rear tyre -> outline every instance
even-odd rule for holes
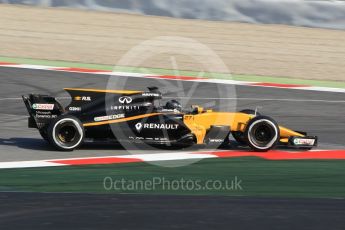
[[[275,121],[271,118],[266,116],[257,116],[249,121],[246,127],[244,134],[247,143],[253,150],[263,152],[267,151],[277,146],[279,142],[280,138],[280,132],[279,127]]]
[[[239,131],[232,131],[231,133],[234,138],[238,143],[242,145],[246,145],[247,143],[246,139],[243,132]],[[249,109],[245,109],[238,112],[243,113],[251,115],[255,115],[255,110]],[[257,117],[262,115],[258,112],[256,112]]]
[[[48,128],[47,133],[49,142],[57,149],[61,151],[72,151],[81,145],[83,141],[85,135],[83,126],[79,119],[73,116],[68,115],[64,115],[57,118],[51,122]]]

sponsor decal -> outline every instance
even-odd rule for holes
[[[36,103],[32,105],[32,108],[36,110],[53,110],[54,106],[54,104],[38,104]]]
[[[169,124],[161,123],[163,124],[151,123],[137,123],[135,126],[136,130],[139,132],[143,129],[158,129],[173,130],[178,129],[179,124]]]
[[[80,101],[91,101],[91,97],[89,96],[77,96],[73,98],[75,99],[73,100]]]
[[[69,107],[68,110],[71,111],[81,111],[81,107]]]
[[[50,119],[55,118],[58,116],[53,114],[52,115],[51,111],[36,111],[36,113],[35,117],[39,119]]]
[[[313,146],[315,142],[315,140],[313,139],[307,139],[299,138],[295,138],[294,140],[294,144],[297,145],[306,145]]]
[[[159,142],[166,141],[170,141],[168,140],[170,139],[166,138],[154,137],[156,138],[148,137],[133,136],[129,136],[128,139],[133,140],[147,141],[145,140],[154,141],[161,141]]]
[[[127,137],[132,140],[144,140],[145,138],[144,137],[140,137],[136,136],[135,137],[131,136]]]
[[[132,98],[127,96],[123,96],[119,98],[119,102],[122,104],[130,104],[132,102]]]
[[[154,138],[155,141],[168,141],[168,138]]]
[[[140,108],[140,106],[138,105],[122,105],[120,106],[111,106],[111,108],[109,109],[114,110],[139,110]]]
[[[141,96],[154,97],[158,97],[162,96],[158,93],[152,93],[146,92],[141,94],[143,95]]]
[[[43,115],[51,115],[51,111],[36,111],[36,114]]]
[[[36,118],[43,119],[50,119],[57,118],[57,115],[53,115],[49,114],[46,115],[36,114]]]
[[[148,137],[144,138],[144,137],[137,136],[133,137],[135,136],[129,136],[128,139],[133,140],[149,140],[153,141],[151,140],[158,141],[162,141],[160,142],[165,141],[169,141],[169,139],[167,138],[159,138],[161,137],[156,138],[152,138]]]
[[[94,121],[101,121],[112,120],[122,118],[126,117],[125,116],[124,114],[112,114],[114,115],[109,115],[105,116],[97,117],[94,118]]]
[[[209,141],[208,139],[209,143],[222,143],[225,141],[222,139],[209,139]]]

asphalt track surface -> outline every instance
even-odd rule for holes
[[[309,229],[314,230],[323,229],[342,229],[345,225],[344,214],[345,200],[310,199],[306,200],[300,199],[291,199],[241,198],[198,196],[175,196],[127,195],[65,194],[47,193],[43,194],[31,193],[0,193],[0,211],[7,210],[7,212],[0,214],[1,229],[128,229],[263,229]],[[36,206],[39,200],[40,205]]]
[[[40,229],[156,229],[169,228],[202,229],[273,229],[311,229],[342,229],[345,225],[343,217],[345,210],[344,200],[318,199],[266,199],[192,196],[181,196],[105,195],[71,194],[0,193],[0,225],[6,229],[17,229],[21,228]],[[237,110],[261,106],[260,112],[273,117],[281,124],[293,129],[307,131],[312,135],[319,135],[320,143],[319,149],[344,149],[345,141],[345,95],[341,93],[319,92],[246,86],[236,86],[162,80],[122,77],[126,82],[128,89],[143,90],[148,86],[156,85],[167,91],[166,97],[175,98],[191,88],[196,87],[186,105],[199,104],[216,108],[223,104],[234,105],[235,100],[219,93],[236,89],[237,103]],[[64,98],[69,96],[61,89],[65,87],[94,88],[107,88],[108,77],[99,75],[10,68],[0,68],[0,162],[92,156],[103,156],[129,154],[123,148],[112,145],[95,145],[89,144],[73,152],[57,152],[43,141],[36,130],[27,128],[27,113],[24,105],[19,98],[22,94],[41,93]],[[169,87],[175,87],[181,92],[177,96],[175,92],[169,92]],[[63,104],[68,105],[68,99],[62,99]],[[213,98],[224,98],[217,101]],[[145,149],[139,153],[146,153]]]

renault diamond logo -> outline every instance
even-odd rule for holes
[[[139,133],[141,130],[143,125],[141,123],[137,123],[135,126],[136,129]]]
[[[119,102],[122,104],[128,104],[132,102],[132,98],[127,96],[124,96],[119,98]]]

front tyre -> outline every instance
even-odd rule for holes
[[[275,121],[271,118],[266,116],[257,116],[250,120],[247,125],[244,133],[245,139],[247,143],[253,150],[263,152],[267,151],[277,146],[279,142],[280,138],[280,132],[279,127]]]
[[[51,122],[48,128],[47,133],[49,142],[57,149],[61,151],[71,151],[80,146],[82,143],[85,135],[83,126],[79,119],[73,116],[67,115],[62,115]]]

